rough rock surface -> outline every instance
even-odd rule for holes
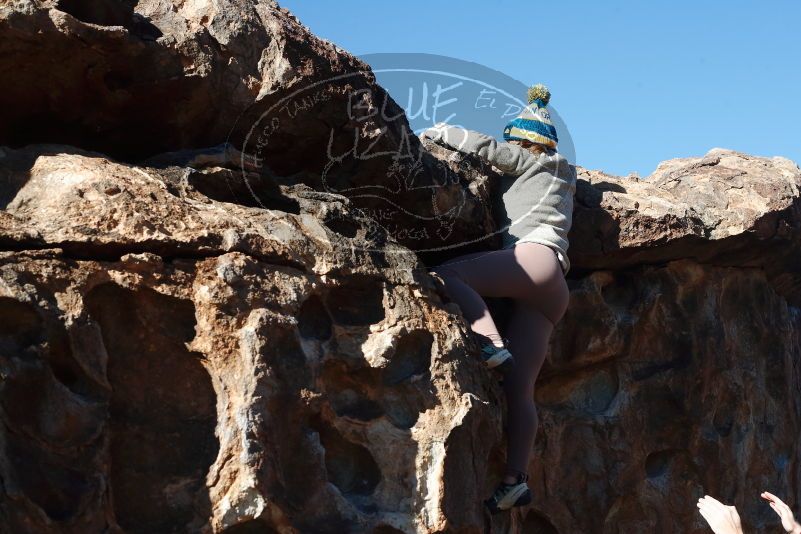
[[[601,172],[582,170],[577,187],[574,229],[571,235],[571,260],[575,259],[578,269],[620,269],[641,263],[661,263],[680,258],[690,258],[705,264],[757,267],[763,269],[777,291],[798,307],[801,303],[801,258],[795,245],[801,220],[798,198],[800,186],[798,165],[784,157],[762,158],[722,149],[712,149],[703,158],[683,158],[663,162],[648,179],[610,177]]]
[[[309,82],[309,76],[330,77],[367,69],[357,58],[306,32],[289,13],[270,1],[239,0],[175,2],[168,0],[17,0],[0,4],[0,71],[6,81],[0,100],[3,114],[0,129],[0,144],[23,144],[29,142],[58,142],[102,151],[112,156],[139,157],[171,150],[213,145],[225,140],[237,123],[244,127],[284,96],[283,91]],[[366,73],[347,78],[360,86],[376,89],[374,78]],[[304,136],[322,132],[321,124],[304,124]],[[332,121],[345,111],[343,106],[332,106]],[[343,96],[343,87],[330,84],[326,88]]]
[[[536,393],[542,420],[530,468],[533,505],[491,518],[480,508],[503,467],[505,401],[496,378],[478,363],[461,314],[423,264],[470,249],[465,246],[422,255],[410,251],[468,241],[492,231],[492,168],[429,144],[419,166],[389,169],[389,158],[352,159],[325,182],[324,163],[302,153],[332,138],[370,140],[374,128],[384,129],[378,143],[387,152],[421,148],[404,121],[369,115],[349,123],[347,101],[360,88],[375,105],[385,94],[353,56],[317,38],[272,2],[20,2],[0,6],[0,71],[15,74],[3,99],[0,159],[0,532],[434,533],[511,532],[573,533],[707,532],[694,503],[705,492],[738,506],[747,530],[774,528],[776,517],[757,495],[769,489],[801,512],[801,284],[801,170],[787,159],[754,157],[725,150],[663,163],[648,179],[619,178],[580,168],[571,241],[571,307],[555,331]],[[298,122],[312,128],[283,130],[259,155],[264,163],[260,172],[243,172],[231,165],[181,164],[180,157],[140,158],[220,143],[231,130],[248,146],[234,119],[250,107],[247,124],[288,94],[338,73],[351,74],[351,87],[333,84],[330,105],[297,110]],[[355,188],[373,185],[416,215],[393,222],[429,231],[423,238],[400,235],[364,216],[381,204],[347,196]],[[429,224],[426,209],[438,215],[455,203],[461,208]],[[61,81],[45,90],[38,82],[43,72]],[[491,301],[502,325],[508,301]]]
[[[21,147],[28,143],[59,143],[100,152],[123,161],[142,161],[165,152],[214,146],[227,141],[259,159],[263,174],[277,175],[289,181],[352,197],[356,206],[392,228],[398,241],[416,250],[436,249],[478,239],[478,247],[497,247],[499,238],[487,238],[485,205],[465,188],[466,182],[447,165],[422,149],[402,110],[377,83],[368,65],[331,43],[314,36],[287,11],[270,0],[237,0],[177,2],[170,0],[20,0],[0,6],[0,75],[6,82],[0,94],[0,146]]]
[[[378,254],[343,244],[346,239],[369,251],[360,229],[350,238],[324,225],[325,213],[348,210],[339,200],[300,186],[286,195],[296,201],[297,213],[272,211],[213,200],[191,188],[171,192],[161,171],[115,163],[101,157],[48,146],[7,153],[1,161],[36,161],[26,173],[5,175],[11,183],[23,184],[4,209],[4,236],[36,236],[59,247],[2,253],[2,405],[5,428],[0,476],[3,481],[2,519],[17,532],[100,532],[107,527],[134,532],[225,530],[238,525],[282,532],[406,531],[443,528],[449,516],[476,523],[479,512],[464,514],[456,506],[490,487],[486,469],[462,473],[461,466],[487,456],[502,432],[495,410],[499,388],[464,349],[465,329],[433,291],[434,285],[413,253],[390,243]],[[465,482],[444,491],[442,482],[452,476]],[[160,253],[135,251],[148,246]]]

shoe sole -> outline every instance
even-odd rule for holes
[[[484,362],[487,367],[491,369],[498,367],[513,359],[512,354],[508,350],[504,350],[504,351],[496,353],[491,357]]]
[[[512,505],[507,508],[499,508],[493,503],[486,501],[484,503],[489,510],[493,515],[510,509],[516,507],[524,506],[530,504],[532,501],[532,496],[531,492],[528,488],[525,492],[520,495]]]

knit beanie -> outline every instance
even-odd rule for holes
[[[524,108],[521,114],[506,125],[503,132],[504,140],[525,140],[555,149],[558,141],[556,130],[551,122],[550,115],[545,108],[550,100],[550,92],[544,85],[538,84],[529,88],[528,93],[529,105]]]

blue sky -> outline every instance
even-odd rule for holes
[[[700,156],[715,146],[766,156],[786,156],[801,164],[801,2],[796,0],[751,2],[740,1],[606,2],[530,2],[506,0],[446,2],[442,1],[278,0],[315,33],[358,55],[385,52],[424,52],[472,61],[502,72],[526,84],[545,83],[553,93],[551,103],[570,130],[578,165],[621,175],[637,172],[643,177],[651,173],[660,161],[676,157]]]

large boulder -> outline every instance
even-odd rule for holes
[[[413,252],[388,239],[376,241],[367,236],[365,221],[350,213],[346,199],[298,186],[280,189],[272,208],[251,207],[216,198],[215,181],[241,175],[218,167],[196,171],[134,167],[64,146],[45,145],[4,151],[4,205],[1,233],[14,250],[0,253],[0,343],[2,441],[0,518],[13,532],[242,532],[437,531],[481,522],[480,508],[462,506],[481,497],[498,477],[484,465],[502,439],[499,385],[474,356],[456,306],[443,304],[436,283]]]
[[[0,71],[4,80],[0,103],[0,144],[16,146],[32,142],[64,143],[100,151],[116,157],[142,157],[169,150],[215,145],[225,140],[237,124],[248,129],[256,118],[289,93],[310,83],[349,73],[361,73],[347,78],[358,88],[380,91],[366,65],[350,54],[311,34],[288,12],[271,0],[238,0],[178,2],[164,0],[20,0],[0,6]],[[311,138],[323,125],[302,120],[304,133]],[[345,94],[345,86],[326,85],[335,100]],[[336,114],[344,113],[345,106],[332,106]]]
[[[570,308],[554,332],[536,394],[542,421],[530,467],[533,504],[489,518],[480,506],[501,475],[505,451],[505,400],[496,376],[482,368],[458,307],[425,267],[453,255],[498,246],[492,203],[496,171],[480,161],[419,141],[365,64],[329,42],[317,38],[275,2],[236,0],[217,2],[22,0],[0,6],[0,68],[7,82],[0,96],[0,523],[9,532],[373,532],[549,532],[706,532],[694,501],[706,492],[739,507],[746,530],[773,528],[777,519],[757,494],[769,489],[801,511],[801,370],[800,307],[801,170],[784,158],[763,158],[717,149],[702,157],[670,160],[644,180],[579,169],[570,245]],[[502,327],[509,312],[507,299],[489,300]],[[241,160],[218,148],[226,140],[243,153]],[[277,105],[280,127],[270,131]],[[368,144],[375,154],[350,150]]]
[[[801,257],[798,253],[798,230],[801,225],[801,209],[798,198],[801,187],[801,173],[794,162],[782,157],[764,158],[722,149],[712,149],[702,158],[682,158],[662,162],[653,174],[645,179],[630,177],[620,179],[601,172],[581,169],[577,186],[574,228],[571,234],[571,260],[578,270],[619,269],[642,263],[658,264],[681,258],[690,258],[704,264],[746,266],[763,269],[776,290],[796,306],[801,306]]]
[[[402,243],[416,250],[428,250],[432,259],[443,257],[437,251],[458,248],[463,252],[498,246],[498,237],[489,234],[481,192],[468,190],[463,172],[432,156],[410,129],[404,112],[378,83],[368,64],[329,42],[316,37],[291,14],[271,0],[206,0],[175,3],[170,0],[22,0],[0,6],[0,74],[5,82],[0,95],[0,146],[19,148],[29,143],[68,144],[132,163],[151,161],[165,152],[183,151],[231,143],[257,162],[256,173],[289,183],[304,183],[317,190],[342,194],[353,199],[354,206],[382,224]]]
[[[259,188],[270,208],[237,203],[230,194],[241,189],[241,172],[218,167],[195,169],[135,167],[65,146],[44,145],[4,151],[3,239],[10,251],[3,254],[3,386],[0,395],[4,425],[2,516],[19,531],[50,532],[198,530],[224,531],[235,526],[304,532],[478,532],[483,522],[479,501],[492,487],[503,464],[504,399],[495,378],[478,364],[461,315],[413,252],[388,237],[367,232],[370,222],[351,212],[349,200],[300,185]],[[605,268],[570,277],[571,305],[555,332],[536,395],[543,419],[531,466],[535,504],[494,520],[493,531],[541,529],[566,533],[580,524],[586,532],[701,530],[693,501],[705,491],[738,503],[748,526],[765,527],[772,519],[750,494],[763,486],[799,503],[792,482],[799,474],[799,313],[764,269],[750,265],[720,265],[680,256],[660,263],[631,261],[625,268]],[[760,182],[772,161],[727,153],[727,157],[754,162]],[[628,180],[607,176],[597,195],[602,206],[615,182],[622,188]],[[779,255],[797,240],[765,246]],[[582,191],[597,187],[581,178]],[[799,230],[785,225],[787,239]]]

